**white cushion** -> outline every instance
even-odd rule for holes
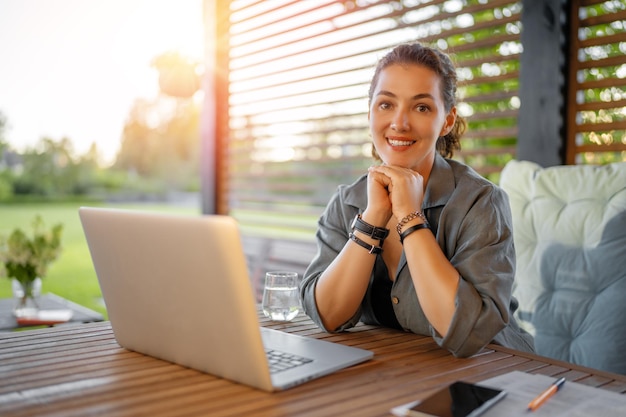
[[[512,211],[517,264],[516,277],[513,294],[519,301],[520,307],[516,314],[521,326],[534,334],[537,353],[602,369],[626,373],[626,288],[626,162],[600,166],[580,165],[543,168],[534,163],[523,161],[510,161],[502,171],[500,185],[509,195]]]

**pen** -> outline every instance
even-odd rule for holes
[[[546,401],[559,390],[561,389],[565,382],[565,378],[563,376],[557,380],[546,390],[539,395],[528,404],[528,411],[534,411],[537,409]]]

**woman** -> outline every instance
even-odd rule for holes
[[[459,147],[460,137],[465,129],[465,123],[456,110],[456,71],[450,59],[440,51],[418,44],[397,46],[379,62],[370,85],[368,120],[376,157],[383,163],[370,168],[368,173],[349,186],[340,186],[319,221],[317,255],[308,268],[300,287],[303,306],[307,314],[326,331],[337,332],[352,327],[359,321],[432,336],[437,343],[459,357],[471,356],[491,342],[526,351],[533,351],[532,337],[518,327],[513,317],[518,302],[511,296],[515,264],[510,208],[504,192],[463,164],[449,159]]]

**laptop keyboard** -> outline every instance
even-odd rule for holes
[[[266,353],[268,360],[270,371],[270,373],[275,373],[283,371],[312,362],[312,359],[307,358],[289,353],[270,349],[266,349]]]

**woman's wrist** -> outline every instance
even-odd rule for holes
[[[405,228],[401,234],[400,235],[400,241],[403,245],[404,243],[405,238],[417,231],[420,230],[425,229],[429,229],[429,227],[428,223],[421,222],[412,226]]]
[[[421,211],[417,210],[417,211],[412,212],[401,218],[397,224],[396,229],[398,235],[402,235],[404,230],[408,227],[423,223],[428,226],[428,222],[425,216]]]
[[[382,228],[386,228],[391,214],[386,211],[379,211],[366,208],[361,215],[361,219],[371,225],[377,227]]]
[[[364,235],[380,241],[381,246],[389,234],[389,229],[382,227],[378,227],[371,224],[363,220],[362,216],[360,213],[355,216],[351,225],[351,230],[353,233],[357,231]]]

